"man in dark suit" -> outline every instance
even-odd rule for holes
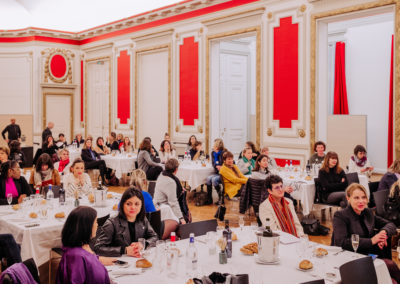
[[[54,126],[54,123],[52,122],[48,122],[48,126],[47,127],[42,133],[42,142],[46,142],[45,141],[48,136],[52,136],[52,134],[51,130]]]
[[[11,124],[8,125],[2,132],[2,136],[9,145],[13,140],[17,140],[19,141],[21,137],[21,132],[20,128],[18,124],[16,124],[16,120],[15,118],[11,118]],[[6,131],[8,134],[6,139],[5,135]]]

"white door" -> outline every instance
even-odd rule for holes
[[[164,137],[164,133],[168,131],[168,90],[169,86],[168,81],[168,51],[161,51],[159,52],[155,52],[143,54],[140,54],[138,58],[138,95],[138,143],[140,143],[143,138],[147,136],[151,137],[152,143],[156,149],[158,149]]]
[[[88,79],[87,86],[88,90],[87,97],[87,135],[92,135],[95,139],[100,136],[105,138],[109,133],[109,61],[100,61],[96,62],[89,62],[87,69]]]
[[[45,95],[46,103],[46,122],[45,120],[46,127],[48,122],[54,122],[54,128],[52,129],[52,133],[55,140],[58,140],[59,133],[63,133],[68,141],[71,141],[71,129],[72,125],[71,123],[72,117],[71,100],[72,100],[70,95]]]
[[[235,155],[238,155],[244,146],[248,136],[248,114],[248,56],[224,53],[220,53],[220,100],[219,104],[220,108],[220,135],[225,143],[225,147]]]

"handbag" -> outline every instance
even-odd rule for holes
[[[221,220],[219,221],[224,221],[224,217],[226,212],[226,208],[224,204],[220,204],[218,207],[216,212],[214,216],[215,218]]]
[[[330,229],[320,224],[319,220],[312,218],[303,218],[302,222],[301,220],[301,224],[303,227],[304,233],[310,235],[316,236],[325,235],[329,234]]]
[[[208,199],[207,192],[204,192],[202,189],[200,192],[196,192],[195,195],[195,205],[198,206],[204,206],[207,202]]]

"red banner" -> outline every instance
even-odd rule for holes
[[[117,106],[118,110],[117,111],[117,116],[120,120],[120,124],[127,124],[127,121],[130,117],[130,76],[131,78],[130,69],[130,62],[131,58],[128,54],[127,50],[121,51],[117,61],[117,95],[118,99]]]

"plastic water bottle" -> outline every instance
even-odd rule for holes
[[[188,155],[187,151],[185,151],[184,158],[184,163],[186,164],[188,160]]]
[[[293,170],[293,165],[292,160],[290,160],[290,164],[289,169],[291,173]]]
[[[48,190],[48,191],[46,195],[46,199],[48,200],[52,200],[54,198],[54,194],[52,190],[52,186],[50,183]]]
[[[190,233],[190,239],[188,248],[186,252],[186,272],[188,276],[193,277],[196,275],[198,264],[198,252],[194,242],[194,233]]]
[[[59,203],[60,205],[64,205],[65,203],[65,189],[63,187],[63,183],[61,183],[61,186],[59,192]]]
[[[286,172],[288,172],[289,169],[288,160],[285,161],[285,167],[284,165],[285,171]]]

